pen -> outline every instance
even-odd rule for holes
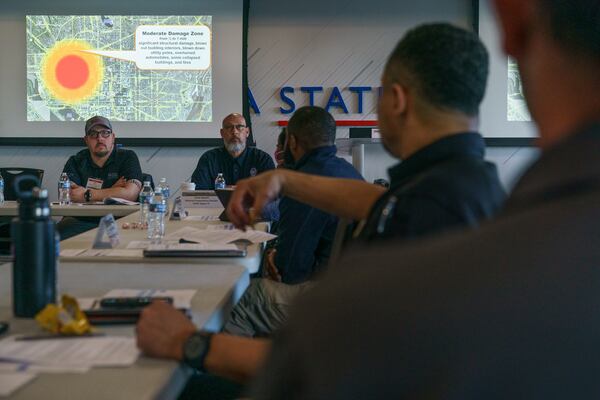
[[[44,334],[25,336],[21,336],[14,339],[17,341],[32,341],[37,340],[60,339],[66,339],[85,338],[98,337],[105,336],[105,333],[101,332],[91,333],[80,335],[72,335],[50,334]]]

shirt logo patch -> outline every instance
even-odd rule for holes
[[[254,167],[253,166],[250,170],[250,176],[253,177],[257,175],[257,169]]]
[[[108,175],[107,179],[112,179],[119,178],[119,176],[117,172],[109,172]]]

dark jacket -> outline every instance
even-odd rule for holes
[[[331,247],[338,221],[337,217],[287,197],[282,197],[279,205],[280,215],[275,263],[281,274],[284,283],[293,284],[309,280],[326,265],[331,251]],[[336,156],[336,146],[325,146],[313,150],[301,158],[295,165],[293,169],[300,172],[316,175],[343,178],[363,179],[350,163]]]

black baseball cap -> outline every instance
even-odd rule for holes
[[[111,130],[112,132],[112,126],[110,122],[107,118],[100,116],[96,116],[92,117],[86,121],[85,130],[86,136],[92,128],[96,126],[103,126]]]

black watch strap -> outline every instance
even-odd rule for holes
[[[91,200],[92,194],[90,189],[86,189],[86,191],[84,193],[84,198],[85,202],[90,202]]]
[[[204,362],[209,350],[212,337],[213,334],[205,331],[197,331],[185,340],[183,347],[183,361],[193,368],[204,373]]]

